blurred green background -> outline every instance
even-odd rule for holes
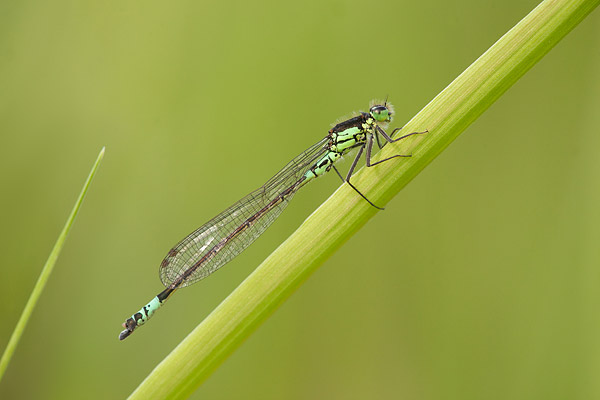
[[[207,280],[177,293],[149,324],[125,342],[117,341],[121,323],[161,289],[157,269],[166,252],[181,238],[269,178],[290,159],[325,135],[334,120],[387,95],[396,107],[395,126],[401,126],[537,4],[538,0],[393,2],[328,1],[280,2],[109,1],[92,3],[59,0],[0,2],[0,179],[1,185],[0,350],[5,346],[45,260],[102,145],[108,151],[48,285],[0,386],[1,399],[116,399],[126,397],[157,364],[341,183],[335,175],[324,177],[300,192],[279,220],[247,251]],[[596,11],[571,33],[339,251],[215,372],[191,398],[230,399],[567,399],[600,398],[600,267],[600,134],[600,13]]]

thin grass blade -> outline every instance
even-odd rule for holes
[[[73,208],[47,260],[35,285],[18,322],[10,338],[7,346],[0,360],[0,382],[4,374],[21,337],[38,300],[50,276],[70,230],[93,178],[104,156],[105,149],[103,146],[88,176]]]

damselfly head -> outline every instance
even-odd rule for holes
[[[378,103],[372,103],[370,109],[370,113],[376,121],[381,122],[390,122],[393,114],[393,108],[391,104],[386,101],[382,103],[384,104]]]

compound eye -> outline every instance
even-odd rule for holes
[[[373,106],[370,110],[371,113],[375,119],[376,120],[380,122],[386,121],[389,119],[390,115],[389,110],[384,106],[379,105],[377,106]]]

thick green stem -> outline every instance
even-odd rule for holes
[[[329,199],[306,220],[299,229],[276,250],[175,349],[140,385],[130,398],[143,399],[186,398],[276,309],[314,270],[377,212],[346,185],[342,185]],[[395,154],[410,154],[414,156],[399,163],[384,163],[375,168],[363,169],[352,181],[378,205],[385,204],[395,195],[514,83],[596,7],[600,0],[545,0],[506,34],[435,98],[404,127],[405,133],[427,129],[430,133],[412,137],[393,145],[386,146],[379,156],[383,158]]]

